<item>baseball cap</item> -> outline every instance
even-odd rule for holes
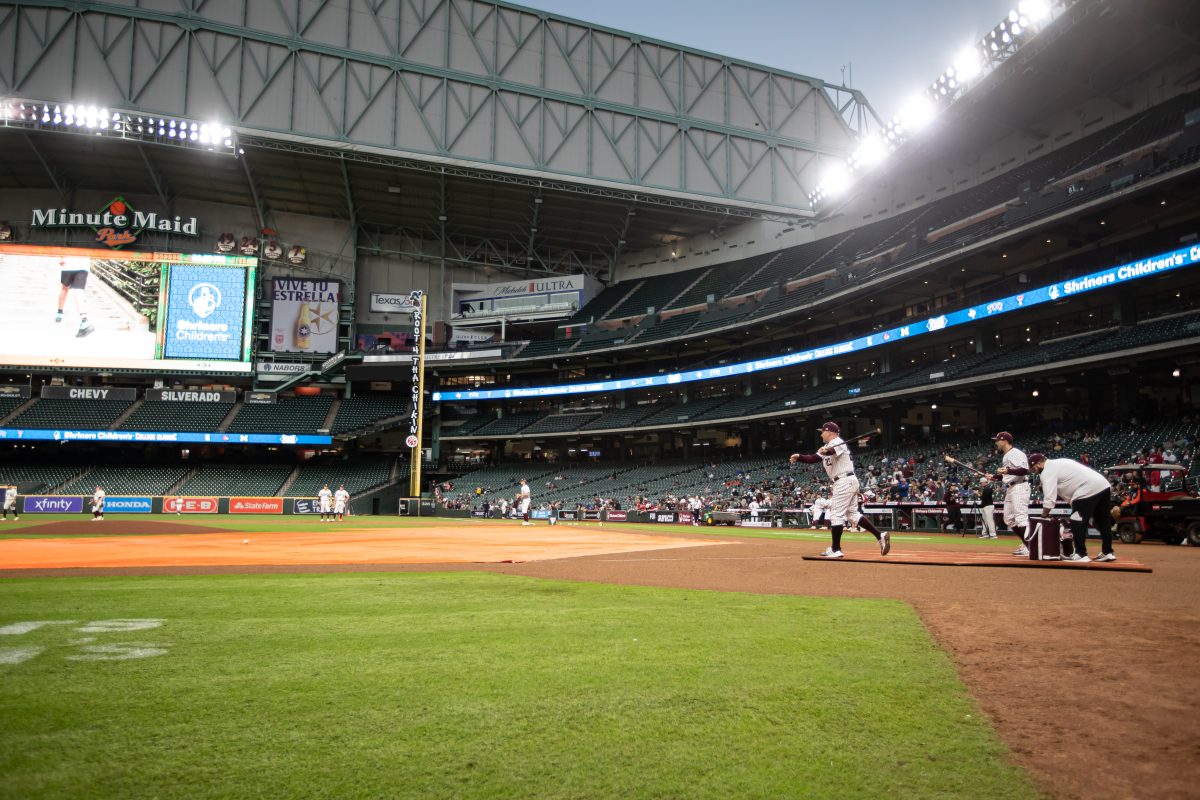
[[[1014,440],[1012,434],[1006,431],[1003,431],[998,433],[992,437],[992,441],[998,441],[1002,440],[1006,441],[1011,444]]]
[[[840,429],[838,425],[834,422],[830,421],[823,424],[819,429],[819,431],[825,431],[832,432],[836,434],[840,434]]]
[[[1031,467],[1039,463],[1045,462],[1047,459],[1046,455],[1041,453],[1033,453],[1028,456],[1028,461]]]

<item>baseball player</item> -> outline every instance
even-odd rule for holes
[[[1006,488],[1003,517],[1006,526],[1021,538],[1021,542],[1018,548],[1013,552],[1013,556],[1028,556],[1029,552],[1023,540],[1028,524],[1028,509],[1030,497],[1030,487],[1028,482],[1029,464],[1026,454],[1014,446],[1012,434],[1005,430],[991,437],[1003,457],[1001,467],[992,480],[1001,480]]]
[[[344,485],[339,485],[339,489],[333,494],[334,502],[334,506],[333,510],[339,522],[344,521],[344,515],[347,509],[350,496],[349,492],[345,489]]]
[[[811,527],[819,529],[825,525],[828,521],[830,501],[826,498],[822,497],[817,497],[813,502],[810,508],[809,512],[811,519]]]
[[[855,473],[848,445],[840,437],[840,428],[835,422],[825,422],[819,430],[824,445],[814,454],[792,454],[789,462],[822,463],[833,485],[832,496],[830,500],[831,546],[820,555],[826,558],[842,558],[841,535],[847,519],[869,532],[878,540],[881,555],[887,555],[890,550],[890,534],[886,531],[880,531],[857,509],[857,500],[860,490],[859,481]]]
[[[978,538],[985,539],[997,539],[997,534],[994,513],[994,492],[992,482],[989,478],[983,476],[980,480],[981,488],[981,528]]]
[[[93,521],[104,521],[104,510],[106,494],[102,488],[97,485],[91,500],[91,508],[93,515]]]
[[[318,501],[320,516],[320,520],[323,524],[328,521],[332,521],[331,510],[332,493],[329,488],[328,484],[324,484],[322,489],[318,493]]]
[[[1112,548],[1111,487],[1105,476],[1071,459],[1049,459],[1042,453],[1033,453],[1028,458],[1031,468],[1041,476],[1043,515],[1048,518],[1059,497],[1071,505],[1069,523],[1072,533],[1072,553],[1063,555],[1063,560],[1082,562],[1092,561],[1087,554],[1087,536],[1089,518],[1100,533],[1102,542],[1102,554],[1094,560],[1101,562],[1116,561]]]
[[[532,525],[530,519],[531,493],[529,485],[525,479],[521,479],[519,493],[516,498],[519,512],[522,516],[522,526],[528,526]]]
[[[8,520],[8,514],[10,510],[13,512],[15,521],[19,521],[19,513],[16,502],[17,500],[17,488],[14,484],[9,486],[0,487],[4,489],[4,495],[2,507],[3,518],[4,522]]]

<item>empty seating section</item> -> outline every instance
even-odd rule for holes
[[[108,430],[121,414],[127,410],[131,403],[123,401],[102,400],[90,401],[63,399],[39,399],[6,424],[14,428],[100,430]]]
[[[553,465],[539,463],[526,465],[518,464],[508,464],[500,466],[485,467],[468,472],[453,480],[453,488],[446,493],[456,496],[460,494],[475,497],[475,490],[480,489],[484,494],[493,495],[495,500],[502,496],[511,499],[516,495],[521,478],[528,481],[532,491],[536,491],[553,469]]]
[[[390,455],[360,456],[344,461],[310,463],[302,465],[297,478],[285,494],[295,497],[315,497],[325,483],[334,491],[342,484],[353,496],[388,482],[395,459]]]
[[[410,400],[407,395],[393,394],[362,394],[342,401],[331,428],[331,433],[337,434],[366,427],[381,420],[404,415],[409,412]]]
[[[661,310],[685,288],[700,276],[700,270],[693,270],[681,273],[648,278],[606,316],[610,319],[618,319],[646,314],[648,308],[653,308],[657,311]]]
[[[599,417],[599,413],[574,413],[572,414],[556,414],[545,417],[535,422],[523,430],[523,434],[567,432],[581,430],[583,426]]]
[[[2,420],[18,409],[22,404],[26,402],[26,398],[12,397],[0,397],[0,420]]]
[[[707,303],[710,294],[715,300],[724,296],[730,287],[730,278],[739,267],[743,266],[752,259],[745,259],[734,263],[711,268],[697,281],[671,302],[667,308],[682,308]]]
[[[97,466],[88,473],[75,479],[59,488],[58,494],[91,494],[96,486],[102,487],[108,496],[128,495],[145,496],[162,496],[191,469],[185,465],[163,466],[109,466]]]
[[[572,352],[579,352],[610,347],[626,343],[637,331],[633,328],[623,328],[615,330],[605,330],[595,331],[582,339]]]
[[[608,286],[562,325],[569,326],[584,324],[603,318],[629,291],[632,287],[626,282]]]
[[[688,421],[700,418],[730,400],[729,396],[722,395],[717,397],[695,400],[689,403],[680,403],[665,408],[641,421],[638,425],[657,425]]]
[[[530,358],[542,356],[555,355],[566,351],[572,347],[579,341],[576,337],[571,339],[555,339],[530,341],[517,355],[521,358]]]
[[[312,434],[322,428],[334,399],[331,394],[314,397],[280,398],[276,404],[245,404],[232,421],[228,429],[232,433],[253,433],[257,432],[276,433]]]
[[[37,493],[47,493],[84,470],[79,466],[37,465],[38,464],[16,463],[18,464],[0,464],[0,484],[17,486],[19,491],[26,494]]]
[[[173,494],[181,496],[275,496],[293,470],[293,466],[285,464],[243,464],[225,465],[209,464],[199,468],[198,472],[178,488]]]
[[[583,426],[582,430],[596,430],[613,429],[633,426],[662,407],[656,403],[633,405],[623,408],[616,408],[603,412],[593,421]]]
[[[234,404],[224,403],[178,403],[146,400],[135,409],[117,428],[121,430],[154,431],[179,431],[210,432],[217,431]]]
[[[639,343],[678,336],[686,332],[702,316],[701,312],[679,314],[658,322],[638,335],[634,341]]]
[[[470,417],[463,421],[461,425],[451,427],[449,426],[445,427],[443,435],[465,435],[477,432],[480,428],[496,419],[495,414],[488,414],[484,413]]]
[[[477,430],[478,435],[504,435],[515,434],[534,422],[542,416],[539,412],[523,413],[509,414],[488,423]]]

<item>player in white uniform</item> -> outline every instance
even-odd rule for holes
[[[91,507],[93,515],[93,521],[104,521],[104,508],[106,495],[104,491],[100,486],[96,486],[91,503]]]
[[[332,493],[326,483],[318,493],[318,501],[321,523],[332,521],[331,514]]]
[[[520,479],[520,489],[516,499],[519,505],[518,508],[519,512],[522,516],[522,526],[528,526],[533,524],[530,520],[531,494],[530,488],[525,479]]]
[[[1029,556],[1024,538],[1028,525],[1028,509],[1030,498],[1030,486],[1028,482],[1029,464],[1026,454],[1014,446],[1012,434],[1003,430],[992,438],[1003,457],[1002,465],[994,479],[1003,481],[1006,491],[1003,514],[1005,525],[1022,539],[1019,546],[1012,554],[1016,556]]]
[[[4,521],[8,521],[8,516],[9,510],[13,512],[15,521],[19,521],[19,512],[17,508],[17,487],[13,485],[2,487],[5,489],[2,512]]]
[[[339,522],[344,521],[344,515],[347,509],[350,496],[349,492],[345,489],[344,485],[339,485],[339,489],[334,494],[334,506],[333,510]]]
[[[840,428],[835,422],[827,422],[819,429],[824,446],[814,454],[793,454],[790,458],[791,463],[802,461],[806,463],[822,462],[833,487],[830,503],[831,545],[820,555],[827,558],[842,558],[841,539],[843,528],[847,520],[869,532],[878,540],[881,555],[887,555],[890,550],[890,534],[886,531],[879,531],[872,522],[859,512],[857,502],[861,485],[855,473],[849,447],[840,437]]]
[[[1102,554],[1095,561],[1106,562],[1117,560],[1112,550],[1111,487],[1106,477],[1078,462],[1068,459],[1048,459],[1042,453],[1033,453],[1028,460],[1032,469],[1041,476],[1043,515],[1048,518],[1059,497],[1072,505],[1069,523],[1072,535],[1072,552],[1063,556],[1065,561],[1089,562],[1086,545],[1089,518],[1102,536]]]
[[[816,528],[822,527],[828,520],[830,502],[828,498],[818,497],[813,502],[809,511],[811,519],[811,527]]]

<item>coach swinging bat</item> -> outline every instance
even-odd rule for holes
[[[944,458],[947,463],[955,464],[979,476],[987,478],[991,478],[994,477],[977,469],[948,455],[944,456]]]

